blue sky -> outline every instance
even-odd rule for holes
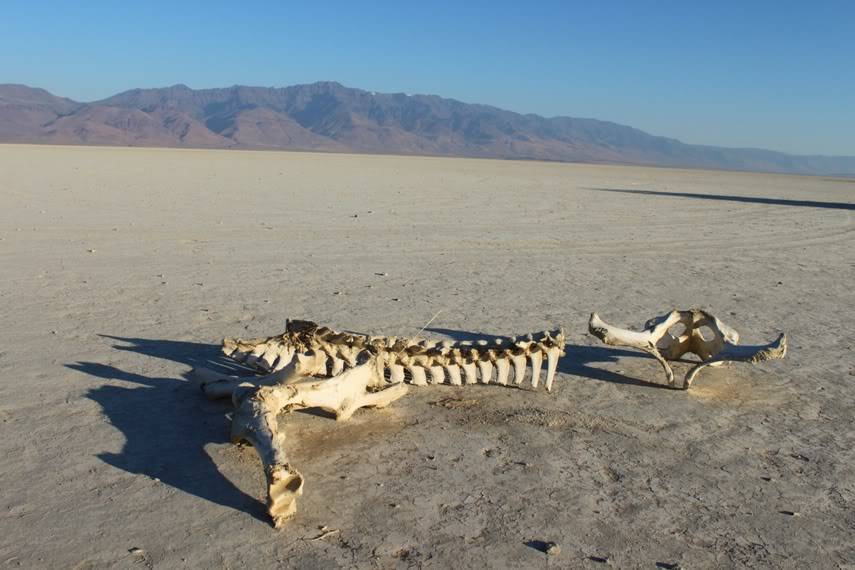
[[[693,143],[770,148],[787,152],[855,155],[855,1],[819,1],[805,2],[750,0],[525,1],[393,2],[363,0],[347,2],[173,1],[37,1],[1,0],[0,5],[0,82],[24,83],[81,101],[95,100],[131,88],[184,83],[195,88],[241,84],[279,86],[333,79],[349,86],[384,92],[428,93],[549,116],[562,115],[610,120]]]

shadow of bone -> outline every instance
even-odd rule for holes
[[[559,361],[557,372],[567,375],[573,375],[604,382],[642,386],[646,387],[670,389],[666,386],[627,376],[620,373],[589,365],[597,363],[617,363],[619,358],[624,357],[645,359],[656,362],[651,356],[642,352],[619,349],[603,346],[591,346],[569,343],[565,343],[565,355]],[[426,328],[427,331],[445,336],[455,341],[469,341],[476,342],[481,340],[491,342],[495,339],[509,340],[510,337],[486,334],[447,328]]]
[[[578,376],[598,381],[619,384],[641,386],[649,388],[666,389],[671,390],[669,386],[632,377],[606,369],[590,365],[596,363],[606,363],[617,364],[619,358],[636,358],[649,361],[656,366],[650,368],[652,374],[660,374],[661,368],[651,356],[645,353],[602,346],[591,346],[567,343],[565,347],[565,355],[559,362],[558,370],[560,373]]]
[[[705,194],[681,192],[670,192],[636,189],[608,188],[583,188],[587,190],[601,192],[632,194],[646,196],[656,196],[707,200],[716,201],[728,201],[742,203],[789,206],[828,209],[855,210],[855,203],[839,202],[828,202],[809,200],[798,200],[778,198],[744,196],[730,195]]]
[[[128,386],[99,385],[88,390],[84,395],[100,405],[111,424],[123,434],[125,441],[120,452],[98,454],[99,459],[112,466],[130,473],[148,476],[189,494],[222,506],[246,513],[268,524],[264,506],[257,498],[247,495],[223,476],[203,447],[208,443],[229,443],[229,426],[224,414],[232,409],[229,403],[217,403],[206,400],[194,383],[182,378],[151,377],[124,371],[113,366],[89,362],[77,362],[66,367],[96,378],[123,382]],[[202,344],[133,339],[139,341],[135,347],[117,347],[188,364],[196,358],[181,356],[180,346],[196,351]],[[211,350],[201,350],[202,354],[210,354]]]
[[[114,350],[132,352],[178,363],[193,367],[205,367],[228,374],[243,374],[250,375],[251,371],[238,365],[235,361],[229,359],[223,355],[220,345],[183,341],[114,336],[103,334],[99,337],[127,343],[123,345],[113,345]]]

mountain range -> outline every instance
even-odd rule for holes
[[[625,164],[847,176],[855,175],[855,157],[794,155],[761,149],[740,149],[687,144],[671,138],[652,135],[634,128],[601,120],[521,114],[482,104],[470,104],[437,96],[377,93],[346,87],[333,81],[279,88],[241,86],[195,90],[183,85],[151,89],[133,89],[96,102],[82,103],[54,95],[42,89],[12,84],[0,84],[0,143],[33,143],[176,147],[299,150],[429,155]]]

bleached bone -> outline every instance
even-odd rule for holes
[[[514,365],[514,384],[518,386],[523,382],[525,376],[526,366],[526,356],[523,354],[512,356],[512,361]]]
[[[497,376],[497,383],[501,385],[507,385],[509,377],[510,368],[510,364],[507,358],[497,358],[496,362]]]
[[[420,366],[411,366],[406,369],[410,372],[411,376],[411,384],[418,386],[427,386],[426,370]]]
[[[695,309],[685,310],[675,310],[667,314],[649,320],[642,331],[638,332],[619,328],[607,324],[594,312],[589,319],[589,332],[608,345],[635,348],[651,354],[662,366],[666,375],[666,383],[669,387],[676,388],[673,371],[668,361],[677,360],[689,352],[702,360],[687,371],[681,389],[688,389],[696,376],[704,367],[720,365],[725,362],[744,362],[755,363],[784,357],[787,350],[787,337],[782,332],[776,340],[766,345],[738,345],[740,334],[706,311]],[[712,338],[704,338],[701,330],[705,327],[711,332]],[[678,324],[684,328],[678,333],[669,332]]]
[[[320,359],[330,358],[329,374],[334,375],[372,356],[382,356],[386,374],[394,382],[402,382],[406,380],[405,369],[409,374],[409,381],[415,385],[428,385],[427,375],[430,371],[431,383],[443,383],[447,377],[450,384],[491,383],[493,371],[501,361],[514,362],[514,384],[522,384],[527,364],[532,366],[532,387],[537,388],[540,378],[540,362],[552,352],[556,369],[557,359],[564,354],[564,336],[561,330],[517,338],[456,342],[376,336],[338,332],[308,321],[288,321],[285,333],[265,339],[226,339],[223,343],[223,351],[226,355],[263,373],[270,373],[288,365],[296,354],[316,353]],[[207,389],[209,395],[227,396],[229,392],[225,388],[221,390]],[[548,365],[546,388],[551,391],[551,385]],[[444,368],[447,374],[440,374],[439,368]]]
[[[390,381],[393,383],[399,383],[404,382],[405,378],[405,374],[404,367],[400,365],[393,365],[389,366],[390,372]]]
[[[345,364],[345,360],[337,357],[333,357],[332,360],[333,362],[330,371],[330,376],[336,376],[340,374],[344,369]]]
[[[446,367],[451,385],[455,385],[458,386],[462,385],[461,372],[459,366],[452,364]]]
[[[464,364],[463,363],[462,367],[464,374],[465,384],[473,384],[477,383],[477,367],[475,363],[471,362],[468,362]]]
[[[478,362],[478,368],[480,376],[481,382],[485,384],[489,384],[491,380],[493,372],[493,363],[488,360],[482,360]]]
[[[533,387],[537,388],[539,382],[542,363],[542,354],[539,352],[535,352],[530,355],[531,365],[531,371],[532,375],[531,379],[531,383]]]
[[[551,391],[552,386],[557,369],[559,359],[562,354],[562,351],[556,347],[546,350],[547,358],[547,376],[545,382],[545,387],[547,391]]]
[[[386,384],[378,359],[372,359],[367,363],[357,366],[331,378],[320,378],[305,375],[313,370],[303,369],[298,361],[282,370],[278,383],[257,388],[243,383],[234,393],[233,400],[237,409],[232,424],[232,442],[237,443],[243,441],[249,442],[256,450],[264,467],[267,483],[267,507],[275,527],[280,528],[296,511],[296,499],[303,493],[303,476],[289,464],[285,448],[285,433],[279,430],[277,417],[280,412],[303,408],[319,408],[332,413],[339,422],[347,419],[360,407],[383,407],[404,395],[408,389],[405,384]]]
[[[196,368],[192,371],[201,388],[208,398],[213,399],[231,398],[235,389],[242,385],[261,386],[272,385],[283,382],[292,373],[293,365],[262,376],[246,377],[227,375],[204,368]],[[301,373],[305,375],[324,375],[326,356],[321,357],[318,353],[311,352],[306,354],[298,354],[291,364],[300,366]]]
[[[558,357],[564,354],[564,335],[562,330],[526,336],[522,339],[497,339],[493,341],[464,342],[437,341],[340,333],[307,321],[288,321],[284,334],[266,339],[225,339],[222,351],[235,360],[255,368],[261,375],[249,378],[228,376],[200,369],[195,371],[206,394],[212,398],[230,397],[237,408],[232,427],[233,440],[249,442],[255,447],[264,466],[268,487],[268,510],[277,528],[296,511],[296,498],[303,492],[303,477],[289,464],[285,451],[285,435],[278,429],[277,414],[304,407],[318,407],[333,412],[338,420],[346,420],[358,407],[382,407],[406,393],[405,381],[418,385],[426,385],[429,371],[431,384],[448,382],[454,385],[462,385],[461,368],[467,383],[490,383],[495,367],[498,383],[507,385],[510,363],[514,362],[515,384],[522,383],[528,361],[539,370],[543,357],[548,358],[547,390],[551,388]]]

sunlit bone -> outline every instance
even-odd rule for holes
[[[638,332],[615,327],[607,324],[594,312],[589,319],[589,332],[608,345],[635,348],[651,354],[662,366],[666,375],[666,384],[677,389],[672,368],[668,361],[678,360],[688,353],[698,356],[701,361],[693,366],[687,373],[680,388],[687,390],[699,372],[706,367],[719,365],[725,362],[741,362],[756,363],[785,357],[787,349],[787,337],[782,332],[776,340],[766,345],[738,345],[739,335],[736,331],[705,311],[696,309],[684,310],[675,310],[665,315],[649,320],[642,331]],[[703,333],[704,329],[709,331],[707,339]],[[681,331],[674,330],[682,327]]]
[[[233,401],[237,409],[232,424],[232,441],[236,443],[243,441],[249,442],[256,450],[262,462],[267,482],[267,507],[275,527],[280,528],[296,511],[296,501],[303,491],[303,477],[288,461],[285,449],[285,433],[279,429],[277,417],[281,412],[304,408],[319,408],[332,413],[339,422],[348,419],[356,409],[363,407],[383,407],[404,395],[408,389],[405,384],[387,384],[376,359],[371,359],[367,363],[354,367],[333,378],[322,378],[305,375],[312,370],[303,369],[297,361],[285,368],[278,383],[257,388],[243,383],[234,392]]]
[[[498,383],[507,384],[510,362],[514,363],[516,385],[522,382],[528,362],[539,369],[544,355],[549,359],[548,371],[564,352],[564,335],[562,330],[526,336],[522,339],[497,339],[492,342],[440,342],[392,337],[379,337],[337,332],[307,321],[290,321],[282,335],[263,339],[223,341],[223,352],[238,362],[254,367],[261,375],[253,377],[233,377],[197,368],[195,372],[205,393],[212,398],[231,397],[238,410],[233,421],[233,439],[251,442],[261,457],[268,483],[268,510],[277,528],[295,512],[297,498],[303,491],[303,477],[288,463],[285,451],[285,436],[276,423],[277,414],[303,407],[319,407],[334,413],[339,420],[347,419],[358,407],[383,407],[406,392],[405,380],[417,385],[427,384],[427,371],[433,383],[462,384],[461,367],[465,370],[467,383],[489,382],[496,367]],[[546,387],[551,390],[551,377],[548,372]]]
[[[360,355],[385,354],[385,374],[393,382],[409,381],[415,385],[442,383],[490,383],[494,378],[497,384],[507,384],[511,374],[503,368],[513,365],[513,381],[517,386],[523,382],[527,367],[531,366],[531,386],[537,388],[540,382],[540,368],[543,357],[547,359],[546,389],[551,390],[558,359],[563,353],[563,339],[553,338],[551,334],[562,335],[561,331],[517,338],[458,342],[421,340],[392,337],[377,337],[337,332],[306,321],[291,321],[285,334],[265,339],[240,340],[226,339],[223,345],[224,353],[262,373],[275,371],[288,364],[295,354],[315,354],[321,361],[326,360],[327,375],[333,376],[355,365]],[[227,378],[220,382],[217,374],[199,371],[205,393],[214,398],[228,396],[236,382]],[[261,376],[256,383],[270,382]]]

